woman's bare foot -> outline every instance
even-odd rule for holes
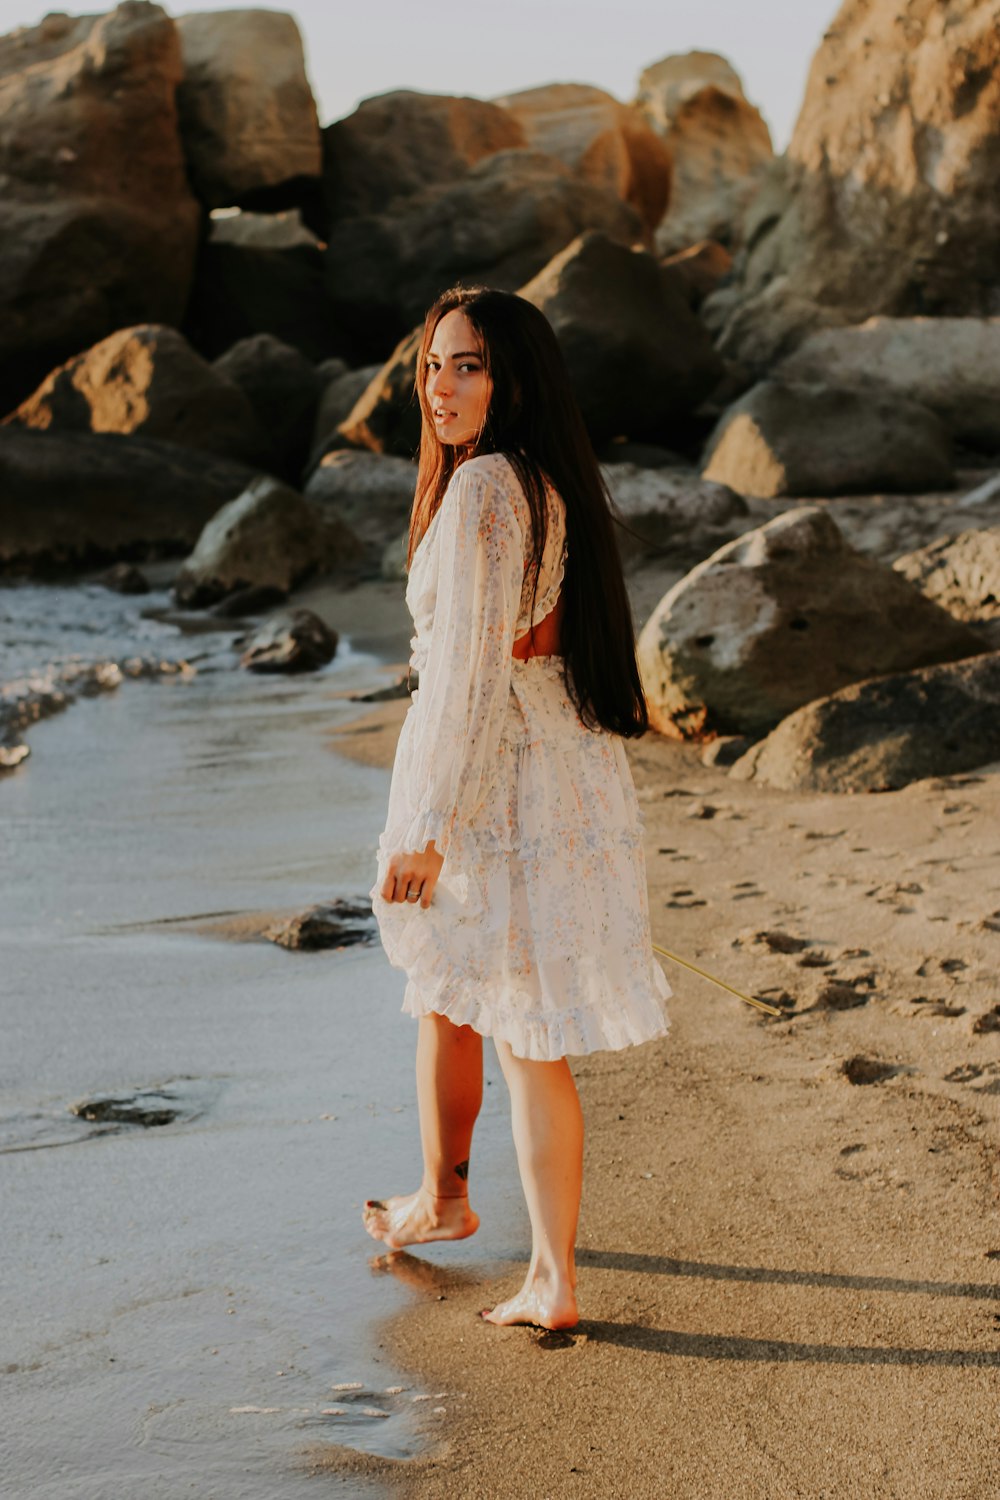
[[[380,1200],[367,1200],[363,1212],[364,1227],[372,1237],[383,1242],[392,1249],[399,1249],[408,1245],[465,1238],[474,1233],[479,1225],[479,1217],[469,1206],[468,1197],[435,1197],[422,1186],[415,1194]]]
[[[574,1288],[568,1281],[536,1280],[527,1282],[514,1297],[480,1313],[483,1319],[502,1326],[514,1324],[532,1324],[551,1330],[575,1327],[579,1320]]]

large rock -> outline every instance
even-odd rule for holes
[[[878,316],[858,326],[822,330],[811,334],[774,372],[779,379],[795,382],[816,382],[856,390],[890,392],[918,402],[934,411],[954,436],[983,451],[1000,452],[1000,318],[892,318]]]
[[[618,436],[669,444],[693,410],[721,379],[725,369],[688,303],[681,284],[646,251],[629,248],[593,231],[572,240],[519,294],[542,310],[555,330],[594,445]]]
[[[328,454],[309,480],[305,490],[307,500],[341,522],[380,555],[387,542],[408,526],[415,491],[416,465],[404,459],[367,452],[340,451]]]
[[[768,380],[757,384],[725,411],[708,441],[703,464],[703,477],[732,486],[743,494],[764,498],[781,496],[816,497],[883,492],[920,493],[950,487],[954,478],[947,433],[939,419],[927,408],[904,397]]]
[[[275,209],[292,206],[318,185],[321,169],[321,142],[316,108],[306,75],[301,36],[293,16],[282,12],[249,9],[191,13],[177,18],[183,58],[183,75],[177,97],[182,139],[195,192],[207,207],[239,206]]]
[[[674,163],[674,179],[669,210],[657,229],[656,244],[660,254],[669,254],[708,238],[731,248],[738,244],[744,212],[759,184],[763,170],[774,159],[769,130],[758,110],[747,101],[738,75],[724,58],[714,53],[692,52],[668,57],[642,71],[635,107],[666,143]]]
[[[732,765],[729,776],[786,790],[818,792],[879,792],[897,789],[924,777],[957,774],[1000,759],[1000,652],[995,651],[970,660],[864,681],[800,708]]]
[[[421,433],[421,412],[415,392],[416,361],[422,337],[422,326],[405,336],[385,363],[372,377],[347,414],[323,443],[328,452],[336,448],[362,448],[377,453],[411,459],[418,453]]]
[[[957,618],[968,621],[1000,620],[1000,525],[938,538],[926,546],[897,558],[893,564],[895,570]]]
[[[275,471],[282,477],[297,481],[307,460],[323,382],[314,364],[298,351],[266,333],[238,342],[214,363],[214,370],[222,379],[239,389],[249,402],[258,426],[274,457]]]
[[[560,159],[580,177],[610,191],[635,208],[648,230],[653,230],[663,217],[671,194],[671,152],[635,107],[623,104],[602,89],[578,83],[553,83],[496,97],[494,102],[508,111],[520,125],[529,147]]]
[[[326,452],[345,446],[338,429],[349,417],[384,368],[381,364],[343,370],[325,384],[317,407],[308,468],[314,469]]]
[[[251,248],[270,250],[284,250],[302,246],[317,248],[320,243],[317,236],[304,224],[300,210],[295,208],[273,213],[261,213],[249,211],[214,211],[210,219],[210,239],[215,244],[228,244]]]
[[[637,556],[687,555],[694,547],[702,554],[717,548],[727,527],[743,526],[749,511],[744,499],[726,486],[703,480],[695,471],[671,466],[643,467],[631,462],[604,464],[601,471],[623,526],[616,529],[619,551],[625,561]]]
[[[724,545],[667,592],[641,633],[637,653],[653,726],[676,737],[697,737],[705,733],[760,733],[805,703],[862,678],[968,656],[984,649],[983,641],[890,568],[861,556],[848,547],[826,509],[800,506]]]
[[[332,660],[336,652],[339,639],[337,633],[309,609],[296,609],[267,620],[240,643],[242,647],[241,665],[250,670],[263,673],[293,673],[317,669]]]
[[[185,317],[184,332],[204,357],[214,360],[238,341],[261,334],[270,334],[316,362],[342,351],[346,342],[327,301],[322,250],[316,245],[299,243],[281,249],[217,239],[213,236],[200,250],[191,300]]]
[[[246,461],[270,458],[269,444],[262,439],[252,406],[244,393],[199,357],[176,330],[151,324],[120,330],[53,372],[6,422],[43,430],[135,434]]]
[[[57,364],[121,326],[147,321],[178,323],[189,294],[199,227],[199,208],[189,188],[177,126],[175,94],[183,70],[175,25],[158,6],[130,0],[106,15],[75,17],[55,13],[0,40],[0,413],[9,410]]]
[[[134,436],[29,430],[8,426],[0,429],[0,569],[25,573],[57,569],[82,569],[119,558],[139,559],[188,552],[207,521],[225,503],[241,493],[255,476],[252,469],[171,444]]]
[[[312,225],[325,239],[333,224],[351,218],[384,211],[397,200],[419,195],[432,185],[449,186],[487,156],[527,145],[518,121],[496,104],[473,98],[424,94],[410,90],[396,90],[363,100],[352,114],[327,126],[323,132],[323,187],[326,217]]]
[[[379,357],[423,319],[427,309],[441,292],[463,277],[506,290],[516,290],[585,229],[593,229],[626,246],[642,238],[643,226],[638,214],[609,191],[580,180],[566,165],[545,154],[522,149],[501,151],[480,161],[455,182],[433,186],[394,202],[387,211],[342,220],[331,228],[327,251],[327,291],[336,318],[352,334],[357,363],[365,363]]]
[[[271,477],[256,478],[243,493],[222,507],[204,528],[193,551],[179,570],[173,587],[178,604],[187,607],[202,607],[242,588],[267,586],[288,591],[313,573],[357,555],[357,542],[343,522],[325,517],[296,492]]]
[[[846,0],[826,33],[812,64],[803,105],[788,151],[751,205],[744,228],[746,249],[734,294],[724,291],[714,318],[724,351],[759,369],[791,348],[812,322],[859,322],[873,314],[988,315],[1000,312],[1000,193],[1000,31],[995,0],[910,0]]]

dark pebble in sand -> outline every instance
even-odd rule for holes
[[[272,941],[291,950],[313,951],[331,948],[341,948],[361,943],[373,943],[377,936],[370,902],[338,899],[331,902],[317,905],[277,926],[267,930],[265,936]]]
[[[135,1089],[128,1093],[100,1094],[70,1105],[70,1112],[89,1122],[140,1126],[146,1128],[160,1127],[180,1120],[187,1121],[199,1117],[214,1097],[216,1090],[214,1086],[195,1079],[182,1079],[144,1089]]]
[[[995,1032],[1000,1032],[1000,1005],[996,1005],[989,1011],[977,1018],[973,1024],[972,1029],[973,1033],[980,1034]]]
[[[894,1075],[898,1071],[894,1066],[862,1055],[857,1055],[846,1060],[841,1064],[840,1071],[852,1085],[867,1085],[879,1083]]]

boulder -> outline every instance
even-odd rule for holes
[[[58,12],[0,39],[0,394],[0,413],[10,410],[57,364],[118,328],[145,321],[178,323],[188,298],[199,231],[199,209],[188,184],[178,131],[175,94],[181,75],[180,48],[174,24],[159,6],[128,0],[106,15],[73,17]]]
[[[372,362],[419,323],[436,297],[463,276],[501,289],[516,290],[584,230],[596,230],[626,246],[642,238],[643,226],[638,214],[609,191],[580,180],[567,166],[546,154],[520,149],[500,151],[478,162],[456,181],[431,186],[392,203],[388,209],[341,220],[331,228],[326,255],[327,292],[336,320],[351,334],[357,363]]]
[[[177,93],[180,128],[191,181],[199,200],[209,208],[234,205],[273,209],[291,207],[318,184],[321,172],[321,142],[316,108],[306,75],[301,36],[293,16],[283,12],[250,9],[194,13],[177,17],[184,71]]]
[[[345,444],[338,430],[349,417],[384,367],[373,365],[352,369],[344,368],[324,386],[317,408],[309,460],[310,471],[318,464],[325,453]]]
[[[674,276],[643,249],[631,249],[593,230],[572,240],[519,294],[538,307],[553,325],[594,446],[617,436],[667,445],[724,374],[724,368]]]
[[[421,433],[421,412],[415,391],[416,361],[422,337],[422,326],[404,337],[386,362],[371,379],[334,433],[325,440],[327,450],[332,451],[334,447],[367,449],[377,454],[393,455],[410,460],[418,453]]]
[[[989,316],[1000,311],[1000,193],[1000,39],[995,0],[964,0],[955,4],[870,0],[842,5],[813,60],[803,105],[788,150],[748,210],[736,287],[719,322],[722,350],[759,370],[818,322],[857,323],[873,315]]]
[[[271,458],[248,398],[193,351],[182,336],[173,329],[153,324],[120,330],[57,369],[6,419],[6,423],[49,431],[135,434],[236,459],[251,461]]]
[[[416,464],[405,459],[366,452],[339,451],[327,454],[308,482],[304,493],[308,501],[349,527],[351,531],[380,554],[388,541],[408,526],[414,497],[417,471]]]
[[[811,506],[795,508],[726,544],[690,572],[664,596],[639,636],[638,658],[653,727],[675,737],[696,738],[706,734],[761,733],[806,702],[867,677],[970,656],[985,649],[980,638],[891,569],[850,549],[826,509]]]
[[[801,708],[782,721],[766,738],[751,747],[729,770],[729,776],[786,790],[816,792],[879,792],[897,789],[925,777],[957,774],[1000,759],[1000,650],[971,659],[859,682]]]
[[[623,526],[616,531],[619,549],[624,561],[639,556],[654,556],[696,550],[703,556],[706,551],[715,551],[727,527],[734,523],[745,528],[748,508],[744,499],[726,486],[703,480],[694,470],[672,467],[643,468],[634,463],[623,462],[602,466],[602,473]]]
[[[273,213],[260,213],[249,211],[217,210],[210,215],[210,238],[213,244],[229,244],[255,249],[284,250],[302,246],[316,248],[320,245],[318,238],[304,223],[299,209],[290,209]]]
[[[0,571],[37,572],[59,569],[80,569],[120,558],[137,560],[189,551],[206,522],[225,503],[242,492],[255,476],[251,468],[211,457],[200,451],[130,435],[35,431],[9,426],[0,429]]]
[[[451,186],[485,157],[527,145],[518,121],[496,104],[473,98],[425,94],[410,90],[394,90],[362,101],[352,114],[327,126],[323,132],[323,192],[325,213],[311,225],[324,240],[334,225],[350,218],[381,213],[399,200],[420,195],[430,186]]]
[[[560,159],[584,180],[606,189],[634,208],[649,232],[662,220],[671,194],[671,153],[637,108],[622,104],[609,93],[587,84],[553,83],[496,97],[493,102],[507,110],[521,126],[528,147]]]
[[[282,249],[211,239],[201,249],[183,330],[191,342],[208,360],[217,358],[240,340],[267,333],[317,362],[343,351],[346,341],[326,300],[322,250],[316,245],[298,244]]]
[[[174,586],[175,599],[183,607],[201,608],[245,587],[271,586],[288,591],[315,571],[355,556],[357,543],[346,526],[324,517],[298,493],[271,477],[260,477],[216,513],[204,528],[193,551],[179,570]]]
[[[1000,452],[1000,317],[984,318],[919,317],[897,318],[877,316],[857,326],[821,330],[811,334],[777,367],[776,378],[794,382],[816,382],[838,387],[898,395],[918,402],[935,412],[953,436],[984,452]]]
[[[763,498],[782,496],[815,497],[883,492],[919,493],[951,487],[954,479],[948,436],[940,420],[927,408],[902,396],[887,396],[768,379],[758,383],[726,410],[709,439],[703,462],[703,477],[733,486],[743,494]]]
[[[94,581],[112,591],[127,595],[144,594],[150,592],[150,584],[141,570],[131,563],[123,562],[114,565]]]
[[[674,178],[669,209],[656,230],[656,247],[660,254],[670,254],[707,239],[731,248],[739,243],[743,214],[774,154],[769,131],[759,111],[747,101],[739,76],[724,58],[714,53],[694,52],[666,57],[641,72],[635,108],[666,145],[674,161]]]
[[[681,279],[687,291],[689,304],[696,311],[705,298],[715,291],[732,269],[733,257],[725,247],[713,240],[701,240],[674,254],[665,256],[661,263]]]
[[[897,558],[893,564],[895,570],[958,619],[975,622],[1000,619],[1000,525],[977,530],[968,530],[953,536],[942,536],[926,546]]]
[[[274,456],[275,472],[285,479],[298,480],[308,456],[323,382],[314,364],[298,351],[268,334],[260,334],[237,343],[214,363],[213,369],[221,378],[241,391],[250,403],[258,427]]]
[[[307,609],[296,609],[266,621],[244,641],[240,665],[255,672],[283,672],[290,673],[317,669],[333,659],[338,645],[338,636],[313,612]]]

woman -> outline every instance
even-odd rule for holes
[[[669,986],[651,951],[640,816],[622,739],[647,729],[630,615],[606,492],[553,330],[539,309],[514,294],[475,286],[445,292],[428,311],[416,369],[423,430],[409,542],[407,600],[415,625],[412,662],[420,677],[397,747],[373,904],[388,960],[408,973],[402,1010],[418,1018],[417,1082],[424,1174],[417,1193],[365,1203],[367,1231],[392,1248],[471,1235],[479,1225],[467,1195],[471,1137],[482,1098],[482,1037],[492,1036],[511,1095],[514,1140],[532,1228],[532,1254],[524,1285],[514,1297],[481,1314],[490,1321],[570,1328],[577,1322],[574,1253],[582,1180],[583,1117],[566,1055],[626,1047],[665,1034]]]

